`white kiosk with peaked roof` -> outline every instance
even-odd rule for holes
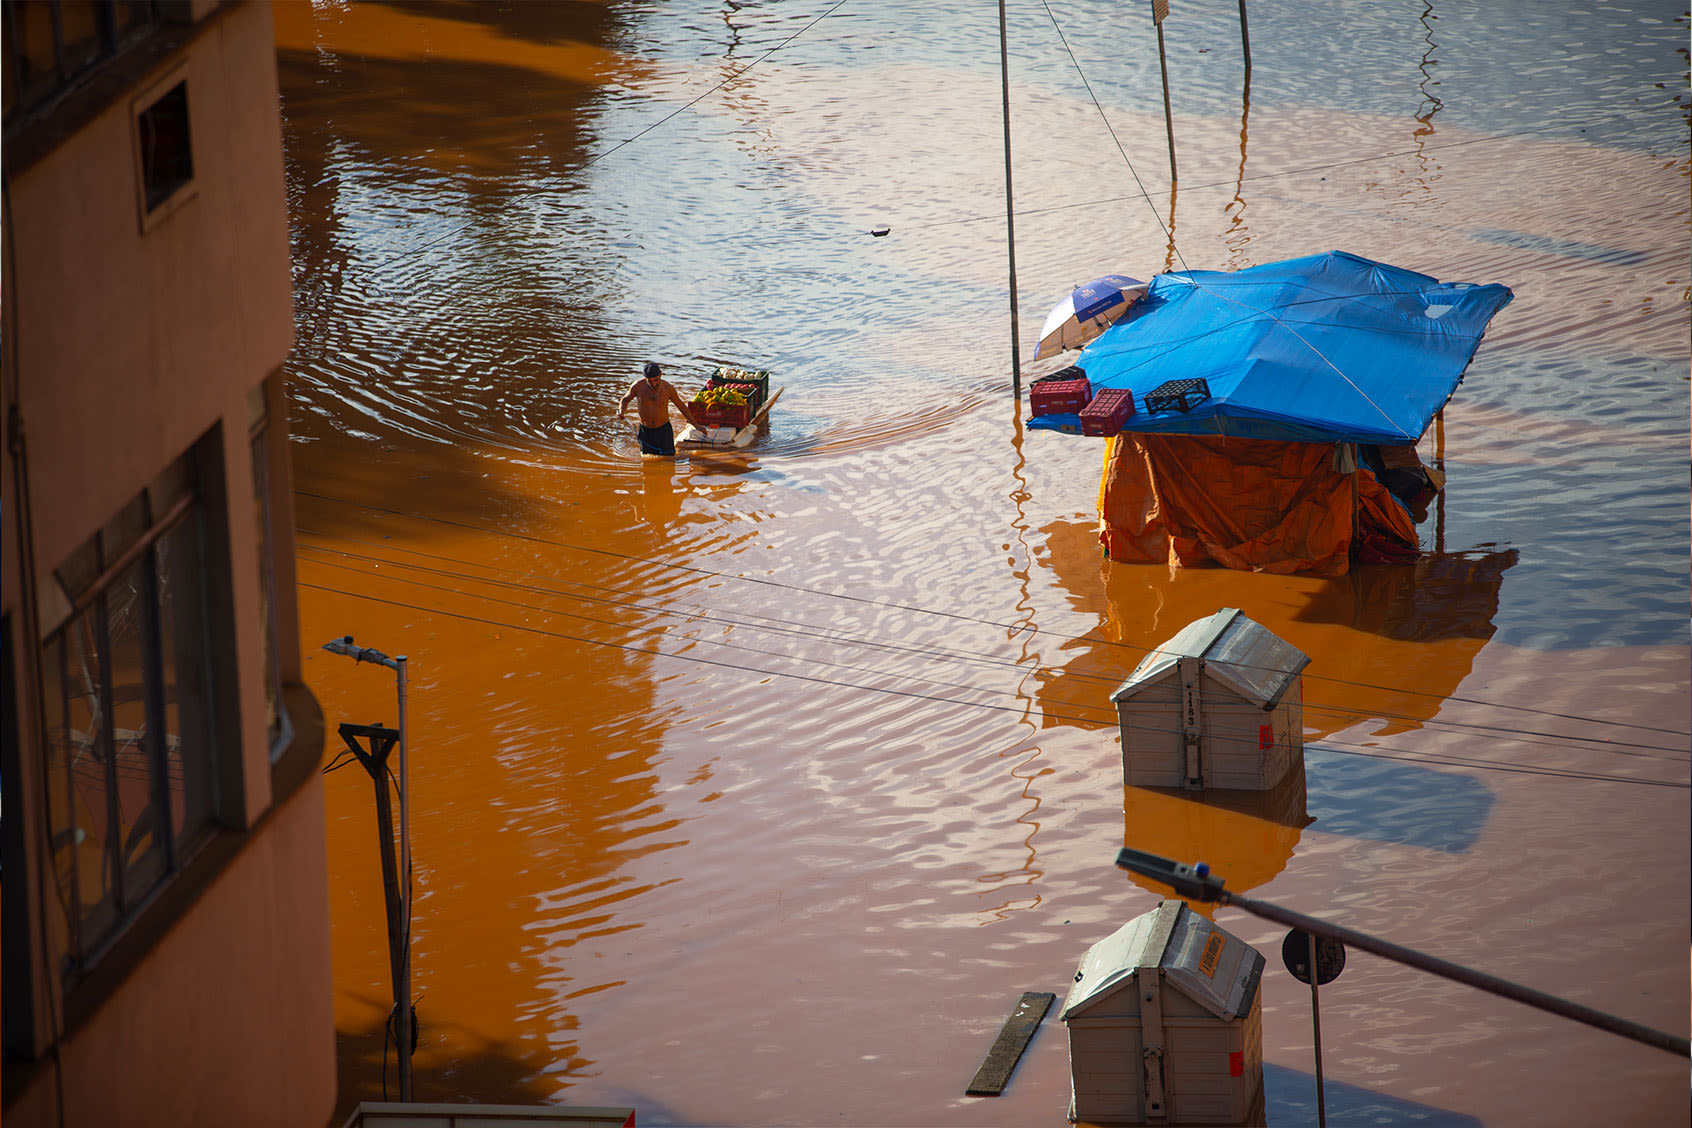
[[[1192,623],[1145,657],[1111,697],[1118,711],[1125,785],[1181,788],[1268,789],[1276,785],[1302,755],[1302,673],[1310,658],[1237,610],[1226,608]]]
[[[1072,1075],[1071,1120],[1100,1124],[1237,1125],[1253,1113],[1262,1089],[1261,1003],[1258,989],[1265,961],[1256,949],[1176,900],[1166,900],[1089,949],[1079,965],[1061,1015],[1068,1029]]]

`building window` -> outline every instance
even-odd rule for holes
[[[150,212],[160,207],[194,179],[186,81],[180,81],[136,116],[136,124],[141,166],[142,184],[146,210]]]
[[[49,826],[61,919],[54,922],[55,944],[68,982],[78,978],[128,920],[209,835],[216,823],[217,762],[213,754],[213,676],[208,615],[206,513],[191,454],[180,459],[54,571],[71,612],[44,640]]]
[[[158,17],[153,0],[21,0],[4,4],[3,66],[4,80],[4,117],[9,120],[15,111],[28,111],[42,105],[72,86],[101,63],[121,52],[157,23]]]
[[[255,533],[260,567],[260,589],[264,647],[267,735],[270,757],[273,764],[287,749],[293,737],[282,696],[280,642],[277,624],[276,579],[270,532],[272,516],[268,442],[269,437],[266,386],[261,384],[248,393],[248,415],[256,521]]]

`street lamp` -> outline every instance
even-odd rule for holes
[[[409,841],[409,806],[406,705],[407,701],[407,656],[391,658],[376,649],[356,646],[351,634],[324,644],[325,651],[384,666],[396,672],[398,701],[398,782],[400,815],[399,854],[400,922],[390,920],[390,953],[394,966],[395,1021],[394,1030],[397,1047],[400,1101],[411,1101],[412,1008],[410,1001],[409,929],[411,917],[411,861]],[[342,735],[371,774],[378,788],[379,819],[385,811],[386,780],[382,778],[387,747],[369,726],[342,726]],[[373,756],[367,757],[352,739],[355,734],[369,737]],[[389,844],[384,840],[384,862],[392,858]],[[386,824],[384,835],[391,832],[391,823]]]

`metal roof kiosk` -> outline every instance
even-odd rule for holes
[[[1256,949],[1193,911],[1181,900],[1166,900],[1089,949],[1079,965],[1061,1015],[1068,1029],[1072,1082],[1069,1120],[1100,1124],[1238,1125],[1253,1114],[1262,1095],[1262,1052],[1260,982],[1266,960]]]
[[[1311,659],[1235,609],[1226,608],[1191,623],[1147,656],[1111,696],[1118,713],[1125,785],[1193,789],[1211,788],[1263,790],[1274,787],[1303,754],[1302,672]]]

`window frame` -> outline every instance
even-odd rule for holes
[[[46,902],[58,901],[49,958],[67,991],[86,979],[146,909],[225,825],[226,777],[231,774],[220,733],[228,689],[217,671],[212,607],[220,592],[210,581],[215,537],[202,450],[191,449],[77,549],[53,575],[67,601],[58,622],[43,632],[41,643],[46,712],[41,733],[41,768],[47,775],[46,826],[55,874]],[[127,588],[135,593],[136,632],[122,644],[134,648],[145,729],[125,743],[139,747],[147,782],[145,814],[152,818],[144,852],[131,859],[121,834],[140,825],[127,825],[120,807],[116,729],[119,704],[111,676],[117,654],[108,597]],[[97,676],[81,689],[95,695],[99,726],[86,737],[105,798],[103,812],[79,806],[77,779],[70,754],[73,690],[65,676],[71,654],[82,654]],[[189,702],[178,696],[176,723],[168,721],[167,687],[181,693],[184,655],[200,664],[197,692]],[[177,637],[181,624],[166,614],[169,598],[189,598],[188,622],[199,637]],[[102,881],[98,897],[84,892],[79,867],[98,856]],[[89,828],[103,837],[97,856],[78,853],[85,833],[78,809],[87,811]],[[166,595],[162,574],[195,576],[189,590]],[[165,550],[191,534],[192,560],[169,560]],[[173,740],[181,790],[172,790]],[[120,541],[108,558],[103,539],[115,533]],[[195,732],[202,747],[185,747],[184,734]],[[183,811],[194,813],[195,822],[177,827]],[[84,566],[88,562],[90,551],[98,566],[91,576]],[[204,802],[189,799],[196,787]],[[137,532],[132,517],[144,518]]]
[[[22,0],[4,5],[0,15],[5,21],[5,45],[0,67],[4,69],[5,100],[3,113],[7,124],[51,105],[81,83],[87,76],[154,31],[163,21],[158,0],[94,0],[95,32],[91,38],[67,45],[63,0]],[[24,47],[30,45],[21,33],[26,13],[30,16],[46,15],[50,26],[50,64],[33,73]]]
[[[131,142],[139,230],[144,236],[198,194],[198,182],[193,160],[193,120],[191,88],[188,79],[188,69],[185,62],[151,85],[130,102]],[[188,165],[187,174],[155,199],[149,186],[146,130],[148,116],[175,94],[178,87],[182,88],[185,139]]]
[[[267,384],[260,384],[249,393],[249,440],[260,574],[260,594],[262,605],[267,738],[270,763],[274,766],[293,743],[294,730],[284,695],[276,563],[274,557],[274,508],[271,489],[269,412],[266,400]]]

